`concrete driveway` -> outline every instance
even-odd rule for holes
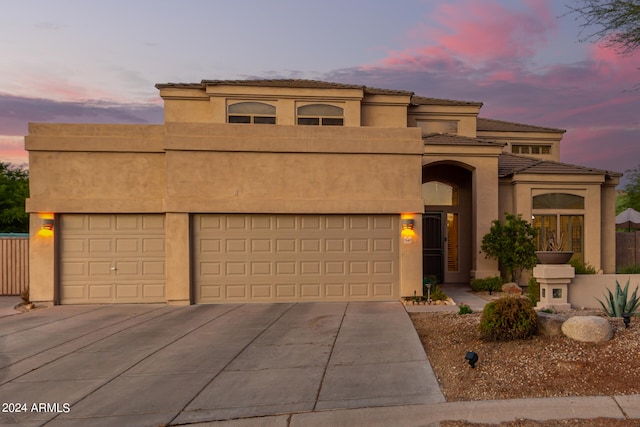
[[[127,425],[154,426],[335,409],[445,402],[414,328],[403,306],[398,302],[378,303],[327,303],[202,305],[181,307],[157,305],[60,306],[0,318],[0,425],[47,426]]]

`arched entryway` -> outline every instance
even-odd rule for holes
[[[472,175],[471,171],[457,164],[445,163],[424,165],[422,177],[422,196],[424,203],[423,228],[423,276],[435,275],[441,283],[468,283],[470,279],[472,242],[470,238],[472,231]]]

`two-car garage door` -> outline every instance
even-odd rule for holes
[[[374,300],[387,300],[399,297],[398,272],[398,243],[397,216],[385,215],[284,215],[200,214],[193,216],[192,222],[194,290],[196,303],[279,301]]]
[[[324,301],[389,300],[399,298],[398,216],[389,215],[279,215],[257,214],[194,214],[191,218],[191,285],[186,279],[184,286],[190,286],[194,301],[198,303],[285,301]],[[61,214],[59,222],[59,299],[61,304],[166,302],[165,281],[165,235],[164,214]]]

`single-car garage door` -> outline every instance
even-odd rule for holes
[[[165,293],[165,238],[164,215],[152,214],[61,214],[58,233],[60,245],[60,304],[100,303],[141,303],[166,302]]]
[[[199,214],[192,217],[195,302],[200,303],[277,301],[308,301],[389,300],[399,298],[398,216],[389,215],[279,215]]]

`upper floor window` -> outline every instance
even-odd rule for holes
[[[311,104],[298,107],[297,110],[297,124],[300,125],[328,126],[343,126],[344,118],[344,112],[343,108],[326,104]]]
[[[276,124],[276,107],[269,104],[258,102],[239,102],[228,106],[228,123],[242,123],[265,124]]]
[[[518,154],[551,154],[551,145],[512,145],[512,152]]]
[[[426,135],[435,133],[446,134],[458,134],[458,121],[450,120],[417,120],[416,122],[418,127],[422,128],[422,135]]]

